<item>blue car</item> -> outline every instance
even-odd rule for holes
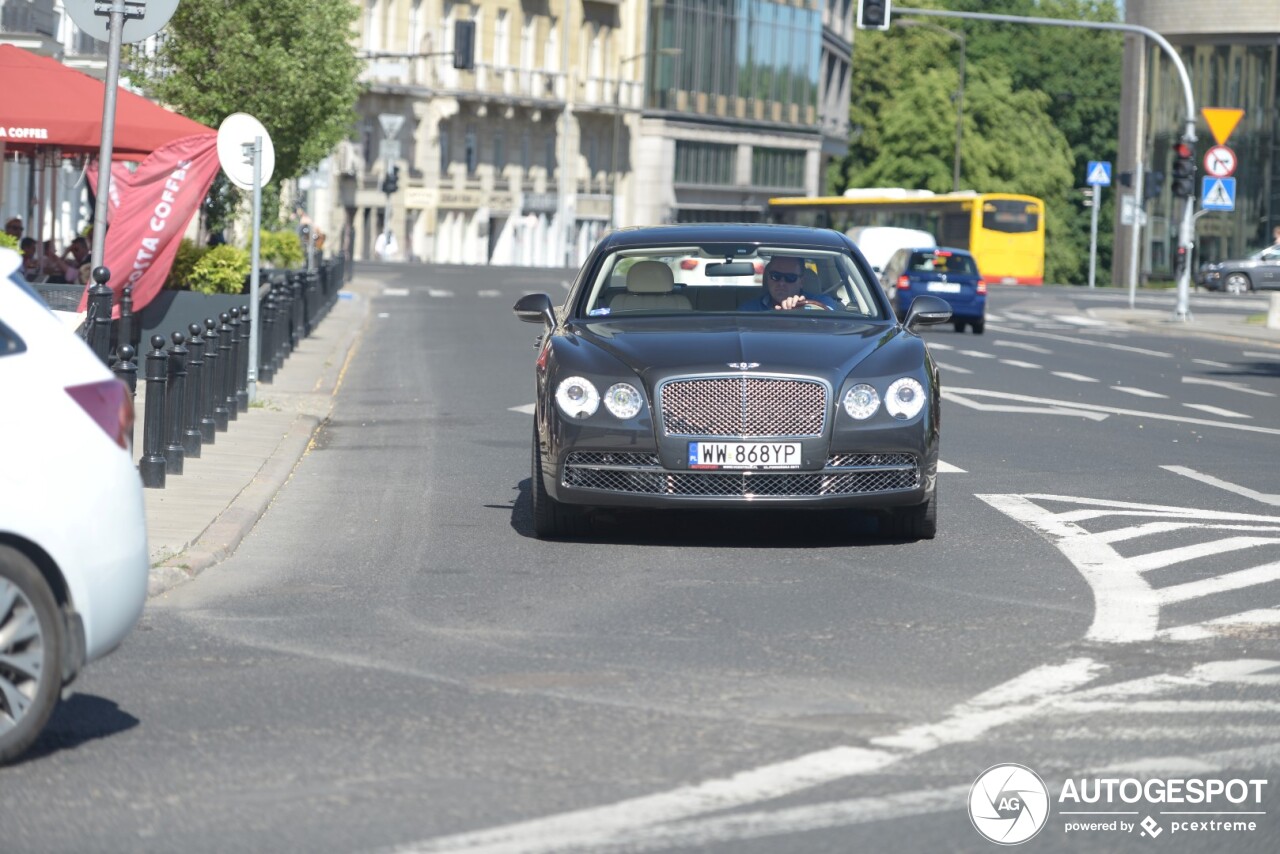
[[[881,283],[889,293],[898,318],[904,317],[912,301],[918,296],[926,294],[939,297],[949,304],[952,310],[952,324],[956,332],[963,332],[967,325],[976,335],[984,332],[987,287],[971,254],[964,250],[942,247],[901,248],[891,257],[882,274]]]

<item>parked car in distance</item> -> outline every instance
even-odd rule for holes
[[[835,230],[775,225],[690,224],[616,230],[596,244],[560,309],[547,294],[526,294],[513,307],[519,319],[545,327],[534,366],[536,390],[531,453],[531,490],[534,530],[537,537],[569,537],[586,533],[594,507],[641,507],[670,509],[845,508],[877,515],[882,533],[894,538],[933,539],[937,530],[939,375],[917,328],[950,319],[947,303],[928,295],[919,298],[899,324],[879,283],[850,239]],[[685,257],[717,259],[701,267],[702,279],[679,283],[674,268]],[[720,284],[732,280],[754,281],[756,268],[768,267],[770,284]]]
[[[915,298],[923,294],[939,297],[950,306],[955,332],[963,332],[967,326],[976,334],[984,333],[987,287],[972,255],[964,250],[949,248],[915,247],[897,250],[880,276],[885,288],[891,293],[896,313],[902,319]]]
[[[1239,294],[1266,289],[1280,289],[1280,245],[1274,245],[1254,253],[1243,259],[1225,261],[1203,265],[1195,276],[1197,284],[1210,290]]]
[[[114,650],[137,623],[146,599],[149,567],[143,488],[132,455],[133,404],[127,388],[45,304],[18,274],[20,256],[0,249],[0,388],[4,389],[4,415],[0,419],[0,466],[4,487],[0,492],[0,764],[17,758],[37,739],[66,687],[88,663]]]

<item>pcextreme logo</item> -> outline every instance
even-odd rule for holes
[[[970,818],[976,830],[990,841],[1003,845],[1016,845],[1031,839],[1043,828],[1049,818],[1049,794],[1043,781],[1032,769],[1016,764],[1000,764],[987,769],[975,781],[971,788],[968,805]]]

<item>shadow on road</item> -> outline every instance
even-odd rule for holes
[[[45,728],[31,749],[21,757],[20,762],[32,761],[65,750],[72,749],[91,741],[116,735],[140,725],[139,719],[122,710],[115,702],[95,695],[76,693],[56,706]]]

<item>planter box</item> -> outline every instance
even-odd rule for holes
[[[220,314],[249,304],[248,286],[241,294],[216,294],[208,295],[190,291],[162,290],[146,307],[134,313],[132,342],[140,355],[150,348],[149,343],[143,348],[139,342],[149,342],[151,335],[158,334],[165,338],[166,343],[170,342],[172,332],[181,332],[186,336],[191,322],[202,324],[207,317],[217,321]],[[270,287],[266,281],[260,283],[259,296],[264,297]]]

